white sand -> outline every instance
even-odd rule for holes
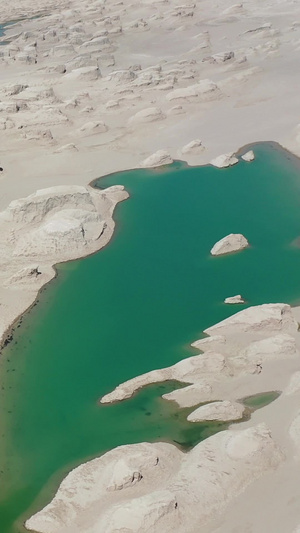
[[[181,5],[174,0],[129,2],[103,2],[83,0],[42,0],[38,3],[31,0],[0,0],[1,21],[43,14],[40,18],[24,21],[9,27],[3,41],[9,39],[9,44],[0,47],[0,168],[0,209],[5,209],[12,200],[27,197],[39,189],[62,185],[86,185],[94,178],[111,172],[139,166],[144,161],[160,165],[179,157],[194,165],[208,163],[223,154],[234,154],[239,147],[255,141],[274,140],[300,156],[299,91],[300,4],[291,0],[248,0],[242,4],[232,5],[232,0],[209,0]],[[217,385],[198,368],[198,379],[191,380],[186,392],[171,393],[179,404],[193,405],[197,394],[201,399],[234,400],[248,394],[274,389],[285,390],[293,373],[299,372],[298,334],[290,318],[283,324],[280,312],[290,317],[288,309],[276,307],[269,316],[270,308],[262,310],[256,321],[247,315],[241,320],[221,325],[207,332],[215,337],[197,346],[212,350],[218,369]],[[281,467],[254,482],[242,493],[225,485],[228,493],[226,513],[200,531],[238,532],[295,531],[300,522],[299,489],[294,473],[298,467],[297,452],[299,391],[297,374],[288,391],[268,407],[256,412],[246,426],[263,421],[270,427],[275,441],[284,451],[286,458]],[[57,243],[57,229],[66,236],[66,254],[58,251],[45,262],[39,237],[35,234],[35,253],[27,258],[14,240],[2,243],[8,255],[1,259],[0,296],[2,306],[0,337],[11,322],[32,303],[39,287],[53,275],[51,265],[58,261],[80,256],[99,248],[107,242],[113,230],[112,211],[123,194],[96,212],[101,216],[96,225],[100,231],[104,220],[110,226],[101,241],[90,240],[83,251],[79,225],[88,221],[78,213],[70,218],[53,211]],[[177,509],[172,495],[164,493],[139,503],[142,509],[154,509],[153,516],[162,516],[162,531],[174,530],[172,512]],[[43,218],[29,229],[39,234],[42,227],[49,237],[53,223]],[[256,478],[256,468],[264,469],[260,463],[245,471],[242,459],[237,469],[251,481]],[[208,490],[214,515],[225,506],[222,496],[213,496]],[[216,453],[215,477],[219,480],[220,456]],[[250,328],[242,344],[239,339],[245,325]],[[233,356],[228,360],[227,348],[232,342]],[[18,257],[18,265],[12,266],[11,254]],[[120,525],[117,510],[112,523]],[[93,531],[87,525],[79,531]],[[36,272],[43,267],[42,277]],[[288,429],[294,417],[297,421]]]
[[[135,167],[158,150],[166,150],[172,158],[184,158],[191,164],[207,163],[220,155],[236,151],[241,146],[253,141],[274,140],[300,155],[298,84],[300,79],[298,64],[300,32],[300,7],[296,2],[271,0],[262,5],[260,0],[249,0],[240,7],[231,8],[233,0],[223,0],[221,10],[217,0],[205,0],[182,7],[173,0],[161,2],[100,2],[56,0],[36,2],[32,0],[10,1],[0,0],[1,21],[44,12],[52,14],[9,27],[3,40],[11,38],[11,43],[0,48],[0,165],[5,169],[1,176],[0,210],[5,208],[12,199],[27,196],[42,187],[65,184],[85,185],[94,178],[115,171]],[[10,87],[17,84],[29,87],[18,92]],[[202,144],[201,150],[189,143],[199,139]]]

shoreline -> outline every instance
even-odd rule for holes
[[[113,219],[113,227],[111,235],[108,240],[108,241],[104,243],[96,250],[89,252],[85,255],[80,256],[76,258],[68,259],[54,263],[51,267],[53,270],[53,276],[37,289],[36,295],[33,300],[25,310],[20,312],[20,313],[8,326],[0,338],[0,358],[2,353],[5,348],[13,339],[9,340],[8,344],[5,344],[7,338],[11,336],[15,328],[27,313],[29,313],[32,308],[36,304],[42,290],[51,283],[55,281],[59,274],[57,268],[58,267],[63,264],[68,263],[89,257],[98,253],[109,244],[114,235],[115,223]],[[128,197],[123,199],[119,203],[129,198],[129,194]],[[113,217],[113,211],[112,214]]]
[[[270,392],[270,390],[274,390],[272,389],[263,389],[263,392],[267,391]],[[241,424],[245,424],[248,422],[243,421],[241,422],[236,422]],[[236,428],[232,429],[235,430],[235,429]],[[102,454],[101,457],[103,457]],[[83,464],[85,464],[84,462]],[[277,406],[276,407],[277,409]]]
[[[76,260],[83,259],[101,251],[101,249],[108,245],[111,239],[113,238],[115,223],[109,240],[98,249],[76,258],[68,259],[54,263],[51,267],[53,270],[53,276],[48,280],[38,289],[34,298],[30,304],[13,319],[0,337],[0,353],[6,347],[5,342],[11,335],[15,327],[18,323],[30,310],[35,304],[39,296],[41,290],[49,283],[57,278],[57,273],[56,266]],[[249,143],[239,148],[235,153],[240,158],[242,154],[250,149],[255,150],[255,146],[264,145],[266,144],[283,153],[290,155],[295,163],[300,166],[300,157],[285,148],[275,141],[261,141],[254,143]],[[137,170],[135,166],[134,168],[110,173],[110,174],[96,178],[87,184],[87,186],[97,190],[94,186],[95,183],[103,178],[108,178],[115,174],[123,174],[121,173]],[[187,165],[189,167],[197,167],[201,168],[212,165],[189,165],[187,161],[181,160],[175,160]],[[159,169],[159,166],[152,169]],[[172,165],[168,163],[168,167]],[[129,198],[131,197],[127,192]],[[100,190],[106,190],[104,189],[97,189]]]
[[[79,260],[90,256],[100,252],[102,248],[106,247],[110,242],[114,234],[115,222],[113,222],[113,227],[111,235],[108,241],[102,245],[99,249],[89,252],[85,255],[80,256],[76,258],[68,259],[54,263],[51,267],[53,270],[53,276],[48,280],[47,280],[38,288],[35,296],[31,303],[12,320],[0,337],[0,352],[2,353],[6,346],[5,342],[10,337],[19,321],[27,314],[35,304],[39,296],[41,290],[49,283],[55,280],[58,274],[56,268],[61,264]],[[235,153],[240,158],[243,153],[251,149],[255,150],[255,146],[260,145],[264,145],[266,144],[281,152],[292,156],[293,162],[300,166],[300,157],[285,148],[275,141],[258,141],[260,142],[246,144],[238,149]],[[123,174],[121,173],[137,170],[136,168],[121,171],[113,172],[107,175],[96,178],[87,184],[87,186],[97,190],[94,186],[95,183],[103,178],[108,178],[115,174]],[[176,160],[185,164],[189,167],[197,167],[201,168],[212,165],[189,165],[187,161],[181,160]],[[159,169],[159,165],[152,170]],[[165,166],[170,166],[173,164],[169,164]],[[297,305],[293,306],[291,307],[299,307]],[[246,302],[248,306],[250,302]],[[127,192],[129,198],[131,197]],[[104,189],[97,189],[100,190],[106,190]]]

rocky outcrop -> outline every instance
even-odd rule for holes
[[[43,271],[43,265],[52,265],[57,262],[77,258],[92,252],[101,247],[101,241],[105,242],[112,231],[113,225],[111,217],[115,204],[119,201],[126,198],[127,194],[122,187],[115,186],[102,191],[88,187],[74,186],[60,186],[38,191],[28,197],[11,202],[6,210],[0,213],[1,243],[1,250],[0,263],[6,262],[10,259],[17,270],[11,272],[5,281],[6,285],[23,283],[25,279],[37,278],[39,272],[38,267],[32,265],[34,261],[39,261],[39,268]]]
[[[241,234],[229,234],[216,243],[210,251],[211,255],[215,256],[222,255],[239,251],[244,249],[248,247],[249,243],[247,239]]]
[[[210,161],[210,164],[218,168],[226,168],[233,165],[237,164],[239,160],[237,158],[233,152],[232,152],[225,154],[221,155]]]
[[[244,160],[244,161],[249,162],[253,161],[255,158],[255,156],[253,150],[251,150],[247,152],[240,157]]]
[[[226,401],[220,401],[218,402],[214,402],[201,406],[194,411],[189,415],[188,414],[187,420],[191,422],[212,421],[231,421],[238,420],[242,419],[245,412],[245,407],[241,404],[236,402]]]
[[[181,150],[182,154],[194,154],[196,155],[202,153],[205,148],[204,147],[202,144],[202,141],[198,139],[195,139],[184,146]]]
[[[165,150],[158,150],[158,151],[151,155],[143,161],[139,166],[148,168],[161,166],[166,165],[173,163],[173,160],[169,153]]]
[[[267,427],[263,424],[239,431],[228,430],[224,431],[202,442],[185,455],[172,445],[163,443],[145,443],[120,447],[71,471],[61,484],[52,502],[26,522],[27,529],[43,533],[78,533],[83,531],[112,533],[119,531],[138,533],[149,531],[153,533],[185,533],[201,526],[216,513],[224,509],[227,504],[250,484],[264,473],[272,471],[280,465],[283,455],[274,442]],[[110,482],[117,476],[117,484]]]
[[[191,85],[185,88],[176,89],[168,93],[166,97],[168,101],[185,101],[202,100],[204,101],[216,99],[220,97],[221,93],[217,84],[212,81],[208,79],[205,79],[196,84]]]
[[[144,109],[138,112],[132,117],[130,118],[129,123],[132,124],[142,124],[151,122],[155,122],[164,119],[165,117],[161,110],[162,109],[156,108],[158,107],[153,107],[151,108]]]
[[[250,343],[247,347],[240,352],[240,355],[245,358],[250,362],[253,362],[261,364],[269,360],[274,360],[280,358],[284,358],[284,359],[297,357],[296,343],[294,337],[285,333],[281,333],[261,340]]]
[[[155,370],[132,379],[118,386],[112,393],[108,394],[101,398],[101,403],[110,403],[123,400],[129,398],[138,390],[146,385],[170,380],[175,381],[180,381],[186,383],[194,383],[210,375],[210,377],[223,373],[227,373],[227,369],[225,359],[223,355],[217,352],[211,351],[207,351],[206,353],[185,359],[172,366],[158,370]]]
[[[80,127],[79,132],[86,132],[95,134],[98,133],[105,133],[108,129],[107,125],[102,121],[91,121],[87,123],[86,123]]]
[[[99,68],[95,66],[86,66],[72,70],[69,74],[66,74],[66,78],[73,80],[96,81],[100,76],[101,78],[101,73]]]
[[[257,336],[260,332],[266,337],[270,337],[270,333],[274,335],[277,331],[288,334],[296,333],[298,330],[298,324],[294,318],[290,306],[286,304],[279,304],[265,304],[258,306],[253,306],[239,312],[215,325],[210,327],[205,330],[206,334],[211,336],[228,336],[228,334],[236,336],[247,333],[252,333]]]
[[[201,61],[207,61],[211,63],[214,63],[221,64],[234,58],[234,52],[232,51],[225,51],[227,52],[222,52],[215,54],[211,56],[206,57]]]

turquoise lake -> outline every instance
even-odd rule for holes
[[[57,266],[58,277],[41,291],[37,303],[15,328],[12,342],[3,351],[0,363],[0,533],[15,533],[23,531],[22,522],[47,502],[68,470],[86,459],[99,455],[118,445],[142,441],[169,440],[187,449],[225,426],[210,424],[191,424],[186,421],[187,410],[179,411],[174,404],[163,401],[159,396],[176,385],[171,383],[146,388],[129,401],[110,406],[99,406],[98,399],[123,381],[146,371],[172,364],[197,352],[189,344],[202,336],[202,330],[246,306],[227,306],[222,303],[225,297],[241,293],[250,305],[281,301],[294,304],[300,301],[300,249],[292,244],[300,234],[300,171],[297,158],[271,144],[253,145],[256,156],[254,163],[241,162],[230,169],[219,170],[209,166],[191,168],[180,162],[155,170],[138,170],[118,173],[99,180],[93,185],[102,187],[123,183],[130,194],[130,199],[118,205],[115,212],[116,230],[108,246],[93,256]],[[245,234],[252,247],[238,254],[214,258],[208,253],[216,241],[231,232]]]

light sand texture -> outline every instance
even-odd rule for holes
[[[0,293],[2,313],[0,319],[0,340],[2,341],[7,328],[15,318],[26,310],[34,301],[39,289],[56,275],[53,267],[56,263],[85,256],[98,250],[108,243],[115,227],[112,216],[116,204],[120,201],[126,199],[128,195],[122,186],[114,186],[103,191],[81,186],[58,186],[40,190],[26,198],[12,201],[6,210],[0,212],[0,245],[1,249],[0,260]]]
[[[216,243],[215,244],[210,251],[211,255],[216,256],[240,251],[249,246],[247,239],[241,234],[229,234]]]
[[[26,528],[46,533],[78,533],[84,531],[90,533],[102,532],[111,533],[122,531],[129,533],[154,533],[175,531],[182,533],[193,531],[208,520],[214,513],[216,509],[221,510],[231,500],[262,474],[277,468],[284,456],[274,442],[266,426],[262,424],[255,427],[240,431],[228,431],[220,433],[199,444],[186,455],[171,445],[161,443],[153,444],[145,443],[117,448],[100,458],[82,465],[70,473],[62,483],[54,499],[44,510],[38,513],[26,522]]]
[[[32,0],[0,0],[1,22],[28,18],[7,27],[0,49],[0,166],[4,168],[0,182],[0,209],[5,208],[11,200],[27,196],[40,188],[66,184],[84,185],[100,175],[135,167],[158,150],[165,149],[172,158],[184,158],[192,165],[208,163],[222,154],[233,154],[240,146],[254,141],[275,140],[300,155],[298,84],[300,80],[298,65],[300,7],[297,2],[270,0],[267,4],[254,0],[235,5],[229,0],[222,0],[222,6],[215,0],[205,0],[181,5],[172,0],[161,2],[100,2],[87,0],[42,0],[38,4]],[[200,138],[202,145],[194,144]]]

